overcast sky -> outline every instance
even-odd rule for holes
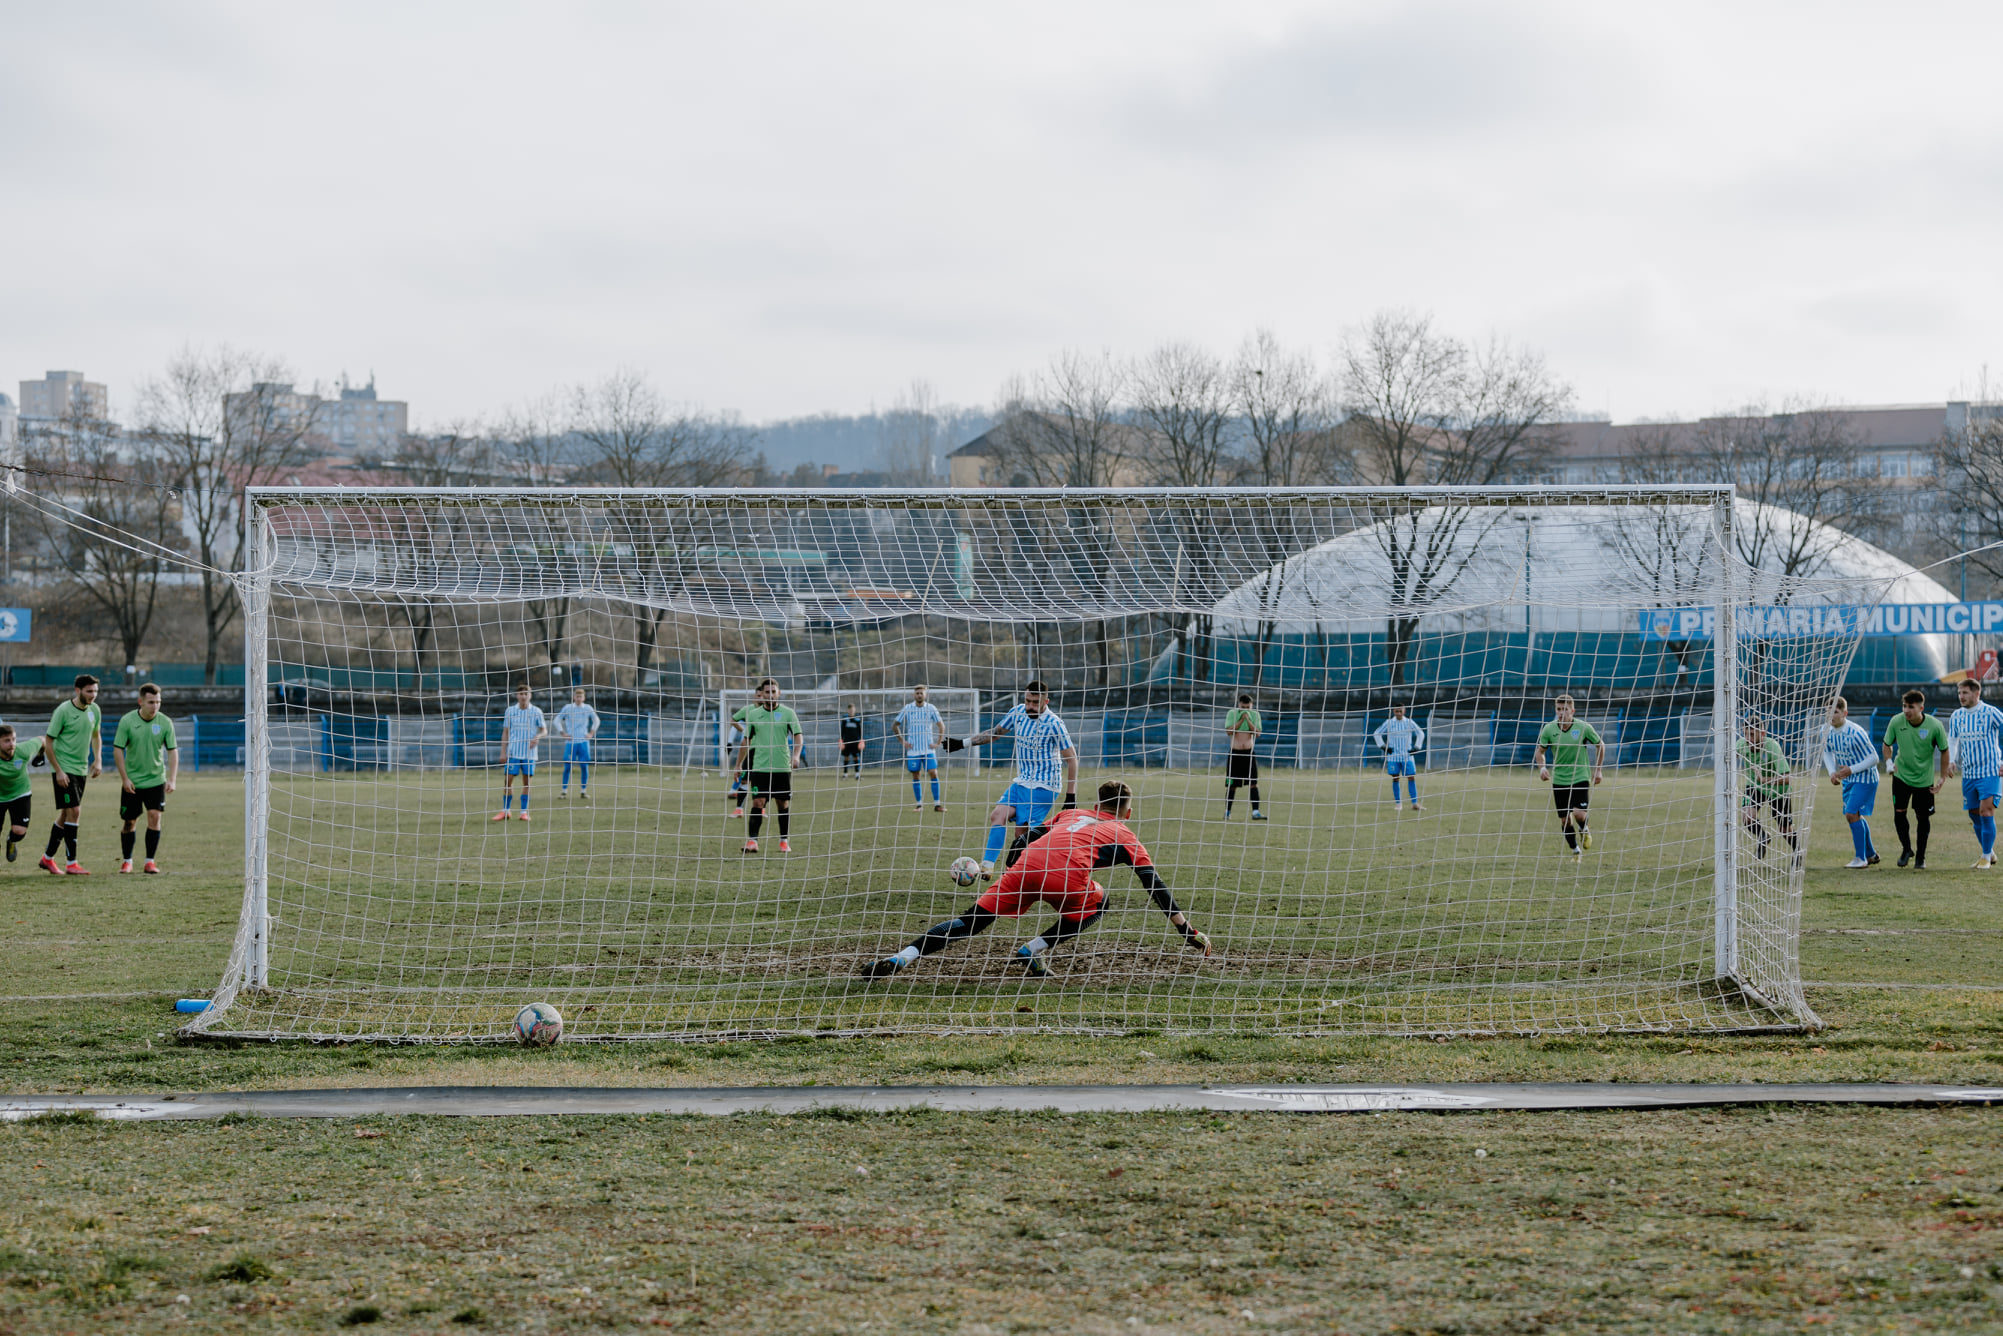
[[[2003,122],[1996,77],[2003,13],[1996,5],[1217,4],[805,5],[204,4],[72,5],[0,0],[0,389],[57,367],[110,382],[117,407],[180,346],[224,342],[284,356],[304,383],[373,373],[424,425],[470,416],[624,364],[647,371],[670,396],[758,419],[884,404],[915,376],[952,402],[977,403],[1063,346],[1133,353],[1174,337],[1229,349],[1258,325],[1325,353],[1376,308],[1428,310],[1453,332],[1503,334],[1542,350],[1588,409],[1626,420],[1800,394],[1850,403],[1938,400],[1973,390],[1986,365],[2003,368]]]

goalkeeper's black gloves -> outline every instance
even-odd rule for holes
[[[942,739],[944,750],[950,754],[965,749],[968,745],[967,740],[949,736]]]
[[[1076,808],[1077,804],[1076,796],[1075,792],[1067,792],[1060,810],[1071,810]]]

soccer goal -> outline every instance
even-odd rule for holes
[[[253,489],[248,497],[246,877],[240,930],[200,1035],[497,1042],[526,1001],[557,1004],[573,1039],[1029,1030],[1439,1034],[1746,1030],[1814,1026],[1797,963],[1803,848],[1823,783],[1809,773],[1876,586],[1792,577],[1741,556],[1800,548],[1747,539],[1802,523],[1709,486],[1595,488],[1024,491]],[[1105,914],[1027,967],[1016,952],[1053,918],[1041,904],[880,979],[864,975],[935,924],[961,922],[987,888],[948,878],[956,859],[1007,856],[1024,831],[989,832],[990,813],[1056,790],[1010,789],[1021,764],[1089,805],[1108,779],[1134,790],[1133,831],[1213,955],[1193,951],[1124,866],[1104,868]],[[784,799],[740,816],[727,772],[730,717],[768,676],[802,718],[807,754]],[[995,728],[1038,681],[1058,722],[1018,715],[1024,734],[940,756],[941,801],[915,796],[890,721],[922,682],[955,739]],[[597,722],[588,760],[557,725],[577,689]],[[839,721],[851,709],[865,721],[862,777],[842,775]],[[550,728],[539,741],[503,716],[523,685]]]

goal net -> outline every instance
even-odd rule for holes
[[[246,885],[240,931],[200,1035],[497,1041],[525,1002],[554,1002],[578,1039],[1016,1030],[1473,1034],[1810,1027],[1797,958],[1803,847],[1824,782],[1811,775],[1867,607],[1890,585],[1790,577],[1741,559],[1748,527],[1800,524],[1711,487],[1006,492],[254,489],[247,601]],[[1059,923],[1047,904],[965,933],[983,886],[948,878],[958,857],[1009,859],[1018,831],[990,841],[990,811],[1025,769],[1065,767],[1049,724],[939,758],[915,797],[893,724],[922,683],[951,738],[995,727],[1035,679],[1045,683],[1088,808],[1102,780],[1124,780],[1137,795],[1132,827],[1212,955],[1191,948],[1126,866],[1102,869],[1104,916],[1027,964],[1017,951]],[[732,792],[731,718],[768,676],[801,721],[806,762],[762,805]],[[949,942],[883,979],[866,967],[959,920]],[[506,711],[525,685],[549,732],[511,734]],[[840,762],[843,717],[861,720],[861,777]]]

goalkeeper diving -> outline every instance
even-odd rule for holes
[[[1109,780],[1099,786],[1096,807],[1090,811],[1069,810],[1035,835],[1016,863],[960,915],[935,925],[899,951],[863,967],[863,977],[880,978],[904,970],[924,956],[981,933],[999,918],[1019,918],[1040,900],[1056,910],[1058,917],[1040,936],[1018,948],[1016,955],[1031,976],[1048,974],[1047,952],[1089,929],[1105,912],[1106,890],[1092,879],[1094,870],[1130,865],[1153,901],[1191,947],[1211,956],[1210,937],[1194,928],[1154,866],[1148,852],[1127,824],[1134,812],[1132,791],[1124,782]]]

